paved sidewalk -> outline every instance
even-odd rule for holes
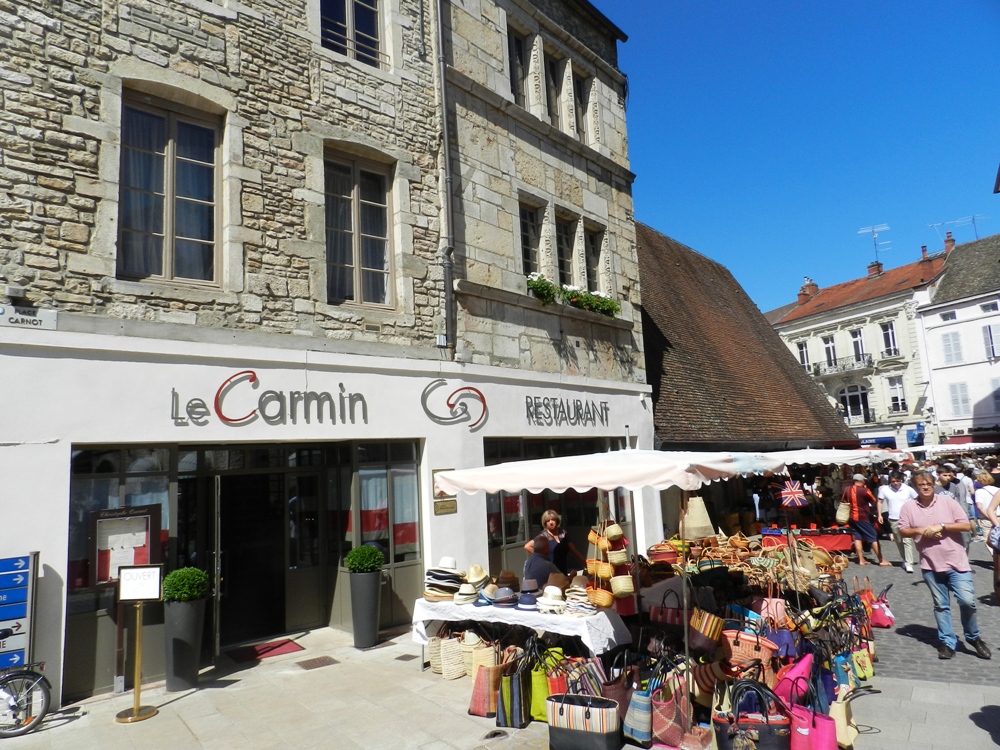
[[[144,688],[141,703],[159,707],[159,716],[134,725],[115,724],[115,713],[132,707],[132,694],[91,699],[50,714],[38,731],[24,737],[4,741],[3,750],[38,748],[89,750],[208,748],[385,748],[395,750],[541,750],[547,747],[547,726],[536,721],[523,730],[503,730],[503,738],[485,739],[495,729],[495,721],[466,714],[472,686],[468,676],[451,682],[419,667],[420,650],[406,631],[365,652],[353,649],[351,635],[327,628],[296,637],[305,650],[248,664],[236,664],[224,658],[221,668],[203,673],[200,690],[167,694],[161,685]],[[929,593],[917,573],[908,575],[900,568],[850,567],[846,574],[867,573],[877,591],[891,581],[890,604],[897,618],[895,628],[876,631],[879,659],[872,685],[883,692],[853,703],[856,722],[869,727],[856,742],[857,750],[976,750],[1000,746],[1000,608],[992,604],[992,579],[985,547],[975,544],[972,555],[982,634],[998,655],[986,662],[961,649],[952,661],[936,659],[934,622]],[[335,663],[306,671],[298,663],[319,657],[331,657]],[[888,544],[886,558],[897,562],[895,546]]]

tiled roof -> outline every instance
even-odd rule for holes
[[[819,445],[857,440],[732,275],[724,266],[636,221],[647,373],[653,389],[654,423],[659,439],[668,443],[709,443],[734,447],[780,443]]]
[[[955,246],[947,257],[944,273],[933,294],[932,304],[937,304],[988,293],[1000,291],[1000,233],[976,241]]]
[[[910,264],[888,270],[875,277],[864,277],[822,288],[802,304],[795,303],[791,309],[779,317],[775,314],[788,309],[788,305],[764,314],[773,325],[783,324],[810,316],[869,301],[917,288],[933,280],[944,267],[944,254],[940,253]]]

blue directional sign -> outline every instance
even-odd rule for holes
[[[12,558],[0,559],[0,573],[13,572],[28,572],[30,567],[30,557],[26,556],[21,556]]]
[[[0,621],[23,618],[27,617],[27,602],[24,603],[0,606]]]
[[[20,665],[24,664],[26,660],[23,650],[0,654],[0,668]]]
[[[38,552],[27,555],[0,559],[0,623],[15,630],[15,635],[0,643],[0,667],[14,666],[25,663],[30,655],[31,645],[31,633],[30,614],[33,610],[35,576],[37,572],[37,562]]]
[[[27,586],[29,578],[29,572],[11,572],[7,573],[0,573],[0,589],[12,588],[14,587]]]
[[[28,590],[26,585],[24,587],[0,590],[0,606],[23,602],[27,602],[28,596]]]

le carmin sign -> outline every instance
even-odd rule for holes
[[[334,391],[261,390],[263,380],[254,370],[245,370],[236,373],[223,380],[215,392],[210,404],[200,397],[186,399],[175,389],[171,389],[171,407],[170,416],[175,426],[206,426],[216,420],[225,426],[240,427],[260,421],[268,425],[327,423],[331,425],[344,424],[368,423],[368,406],[363,394],[350,392],[341,381]]]

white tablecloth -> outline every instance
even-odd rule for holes
[[[519,625],[543,631],[580,637],[585,646],[596,655],[612,649],[617,645],[631,643],[630,633],[619,615],[611,610],[600,610],[590,617],[576,617],[564,615],[552,615],[495,606],[477,607],[470,605],[457,605],[452,602],[430,602],[424,599],[417,599],[414,606],[412,633],[414,642],[424,645],[428,642],[428,624],[435,621],[455,621],[468,620],[482,622],[493,622]],[[432,635],[438,627],[432,627]]]

